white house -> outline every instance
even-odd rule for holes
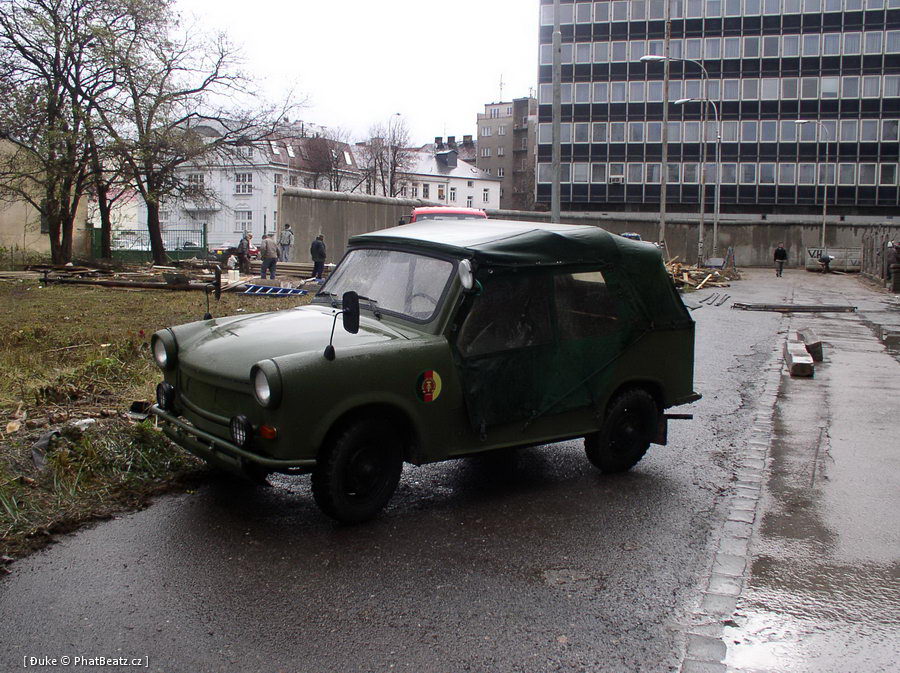
[[[180,195],[168,198],[159,211],[162,229],[193,228],[201,229],[205,224],[208,234],[208,246],[235,245],[246,231],[252,232],[257,242],[263,234],[277,231],[279,224],[277,207],[279,186],[300,186],[337,191],[351,191],[360,181],[356,163],[348,145],[319,135],[309,135],[309,126],[295,124],[285,129],[281,129],[277,138],[270,141],[259,141],[236,148],[225,157],[219,157],[207,164],[181,167],[179,171],[183,188]],[[144,222],[147,213],[143,207],[137,221]],[[216,130],[209,128],[206,132],[214,135]]]
[[[418,198],[443,205],[488,209],[498,209],[500,204],[500,179],[493,176],[458,158],[458,153],[454,148],[435,152],[419,151],[414,152],[412,165],[404,171],[401,185],[400,196],[412,198]]]

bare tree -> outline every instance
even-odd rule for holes
[[[147,25],[134,15],[128,35],[117,35],[106,51],[120,85],[119,90],[97,102],[98,113],[130,180],[146,204],[148,232],[154,261],[163,264],[166,259],[160,224],[160,207],[165,198],[183,191],[179,169],[183,166],[207,162],[211,156],[235,146],[270,137],[291,106],[289,101],[280,106],[250,111],[230,108],[229,101],[252,95],[248,79],[239,70],[238,52],[222,34],[209,40],[192,27],[180,27],[173,13],[166,11],[166,21]],[[214,128],[215,134],[202,133],[205,128]]]
[[[95,16],[103,11],[99,0],[0,0],[0,140],[6,141],[6,148],[0,155],[0,198],[27,202],[37,210],[49,234],[53,262],[64,263],[71,259],[75,216],[87,184],[89,158],[85,129],[85,89],[96,86],[91,66]]]
[[[367,193],[380,194],[393,197],[398,195],[402,186],[403,175],[412,164],[414,153],[409,147],[409,131],[405,120],[398,115],[392,115],[386,123],[379,123],[372,126],[369,132],[370,140],[360,146],[361,168],[363,172]]]

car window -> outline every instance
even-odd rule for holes
[[[618,313],[615,298],[610,291],[603,274],[598,270],[585,273],[554,275],[554,289],[556,300],[556,314],[561,340],[573,340],[604,335],[615,329],[618,322]]]
[[[544,274],[536,275],[532,274],[482,280],[483,292],[476,299],[462,326],[457,343],[460,353],[466,357],[517,349],[549,343],[553,340],[550,316],[550,277]]]
[[[454,265],[449,261],[401,251],[376,249],[357,249],[349,252],[323,287],[321,293],[332,293],[339,298],[347,291],[355,291],[362,297],[376,300],[378,309],[420,321],[430,320],[437,310],[442,296],[454,270]],[[360,303],[367,304],[364,298]]]

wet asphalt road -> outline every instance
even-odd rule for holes
[[[698,309],[696,386],[705,399],[687,409],[698,416],[694,422],[672,422],[668,447],[655,447],[629,475],[600,476],[586,461],[579,442],[521,451],[513,462],[472,459],[406,470],[399,490],[383,517],[367,525],[341,528],[323,517],[314,507],[307,478],[276,481],[271,489],[240,488],[231,482],[213,482],[192,493],[162,498],[147,510],[95,525],[13,565],[14,574],[0,581],[0,671],[19,670],[25,656],[148,657],[151,671],[305,672],[408,671],[416,672],[673,671],[680,665],[685,622],[697,599],[697,585],[710,564],[712,541],[723,522],[722,501],[750,424],[741,406],[753,397],[760,369],[782,325],[777,314],[733,312],[727,306]],[[745,282],[729,289],[736,300],[755,301],[754,286]],[[34,670],[129,670],[70,666]]]

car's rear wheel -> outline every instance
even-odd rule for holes
[[[403,460],[402,445],[399,438],[386,421],[373,418],[365,418],[354,422],[337,432],[325,448],[312,475],[312,487],[315,500],[320,509],[329,516],[343,523],[357,523],[375,517],[388,502],[396,489],[401,475]]]
[[[612,400],[601,428],[598,432],[585,437],[585,450],[589,461],[603,472],[610,473],[627,471],[642,459],[656,434],[659,416],[659,410],[653,397],[643,389],[636,388],[625,391]]]

